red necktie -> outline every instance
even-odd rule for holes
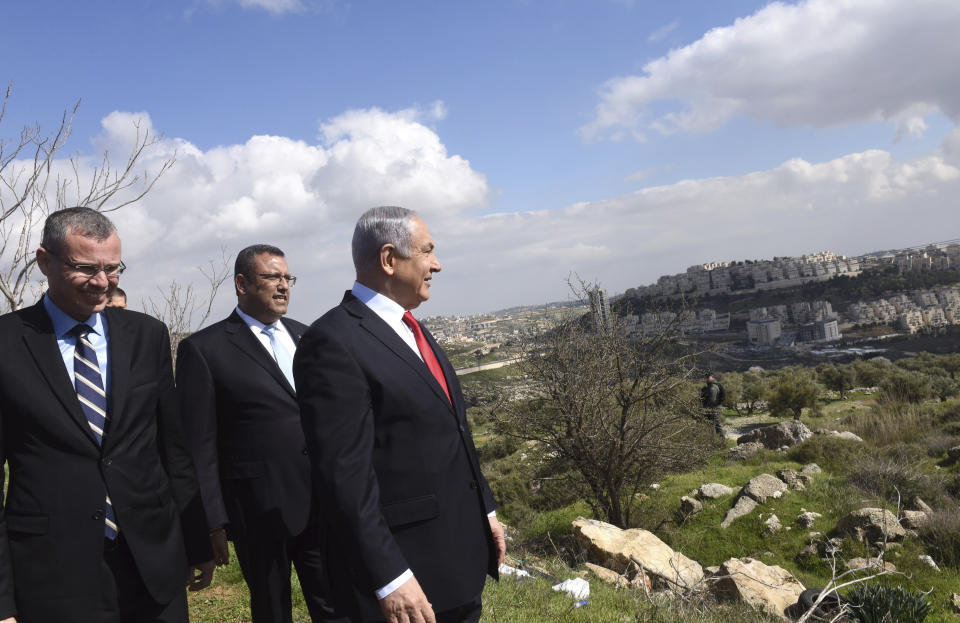
[[[447,396],[448,400],[452,403],[446,381],[439,362],[427,341],[419,324],[408,310],[403,316],[403,321],[413,332],[417,346],[425,363]]]

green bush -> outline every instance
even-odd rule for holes
[[[939,564],[960,570],[960,510],[954,509],[933,512],[919,531],[919,535],[929,553]]]
[[[787,455],[790,460],[800,463],[816,463],[822,468],[831,472],[846,471],[851,464],[866,454],[863,443],[826,435],[815,435],[806,441],[791,448]]]
[[[850,591],[847,597],[852,603],[852,611],[854,618],[862,623],[920,623],[925,619],[930,609],[930,603],[922,593],[909,591],[902,588],[876,584],[859,586]]]
[[[522,441],[514,437],[503,435],[494,436],[485,443],[481,444],[477,449],[478,457],[481,463],[486,463],[495,460],[504,458],[516,452],[522,444]]]
[[[932,477],[919,470],[910,461],[890,459],[883,459],[867,456],[855,462],[850,469],[847,478],[847,483],[867,493],[886,500],[894,504],[900,504],[916,496],[928,501],[937,501],[943,497],[944,485],[942,478]]]

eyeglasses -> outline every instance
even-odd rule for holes
[[[285,280],[289,287],[294,287],[297,280],[296,276],[288,275],[284,275],[277,273],[272,273],[266,274],[262,273],[258,273],[257,276],[274,285],[279,285],[281,280]]]
[[[93,278],[102,271],[109,278],[118,277],[126,270],[126,266],[122,261],[118,264],[99,265],[87,264],[77,264],[71,263],[48,251],[49,254],[65,266],[75,273],[89,278]]]

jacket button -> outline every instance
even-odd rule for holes
[[[105,515],[105,514],[103,509],[98,509],[92,514],[91,518],[95,520],[100,520],[104,519]]]
[[[476,490],[478,486],[476,481],[471,481],[470,483],[470,487],[472,490]]]
[[[104,466],[108,466],[106,467],[112,466],[113,462],[112,458],[107,457],[109,458],[104,458],[102,462]]]
[[[305,455],[309,455],[307,447],[302,449],[302,454]]]

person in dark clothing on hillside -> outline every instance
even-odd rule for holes
[[[717,381],[712,373],[708,373],[706,379],[706,385],[701,389],[700,394],[701,403],[704,417],[713,424],[716,434],[723,435],[722,422],[722,406],[725,399],[725,393],[721,384]]]

